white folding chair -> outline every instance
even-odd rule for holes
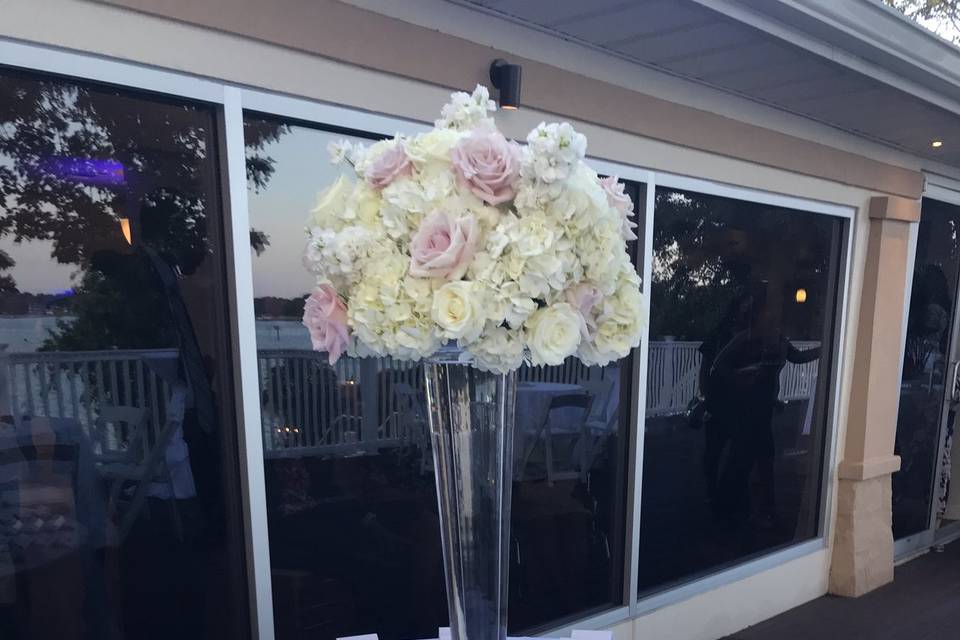
[[[118,529],[121,541],[128,534],[145,503],[150,483],[157,481],[169,485],[172,494],[168,502],[177,538],[183,540],[183,526],[173,493],[173,480],[166,458],[167,449],[177,431],[182,427],[186,400],[186,387],[178,386],[173,389],[167,403],[165,424],[153,443],[149,442],[143,409],[131,407],[104,406],[97,421],[97,433],[107,433],[110,427],[126,424],[129,430],[128,444],[122,457],[112,454],[102,457],[98,465],[100,475],[111,483],[109,505],[111,518],[115,521],[119,519]],[[121,509],[122,503],[126,503],[126,509]]]

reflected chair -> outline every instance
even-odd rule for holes
[[[387,425],[392,421],[394,426],[391,435],[406,444],[410,444],[418,449],[421,454],[421,474],[432,470],[432,460],[429,454],[429,425],[424,411],[425,401],[421,393],[411,385],[404,383],[394,382],[391,387],[390,408],[381,430],[386,431]]]
[[[527,473],[527,468],[533,454],[539,443],[543,442],[545,470],[547,481],[552,484],[555,480],[583,479],[588,469],[588,429],[587,424],[593,402],[593,396],[585,393],[574,393],[553,396],[543,421],[524,449],[518,480],[523,481]],[[574,431],[557,431],[552,427],[554,412],[562,409],[579,410],[575,423],[579,427]],[[566,465],[566,469],[558,468]]]
[[[614,397],[614,381],[608,377],[602,380],[594,379],[583,380],[581,383],[593,397],[593,404],[587,420],[585,437],[580,445],[585,448],[584,457],[586,461],[585,465],[581,468],[582,480],[589,482],[588,475],[602,449],[604,442],[611,436],[616,433],[619,416],[618,408],[619,398]]]
[[[186,387],[174,387],[166,406],[166,418],[164,426],[151,445],[142,408],[104,405],[96,422],[98,438],[125,423],[128,430],[128,444],[122,457],[112,454],[99,461],[99,474],[110,484],[109,509],[112,522],[118,523],[119,540],[124,540],[129,533],[146,501],[148,491],[151,483],[158,482],[170,487],[171,495],[168,501],[177,540],[183,540],[184,534],[182,520],[178,510],[172,475],[166,457],[168,448],[178,430],[182,428],[186,399]]]

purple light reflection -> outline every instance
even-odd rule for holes
[[[40,163],[39,168],[45,173],[54,175],[65,180],[91,185],[110,186],[122,185],[126,183],[125,173],[123,165],[118,161],[111,159],[76,158],[68,157],[52,157]]]

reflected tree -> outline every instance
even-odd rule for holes
[[[215,133],[210,111],[201,106],[150,102],[104,88],[6,72],[0,76],[0,237],[8,243],[48,242],[51,261],[76,267],[74,288],[66,311],[74,319],[62,322],[46,343],[48,349],[96,349],[169,345],[170,338],[155,328],[164,304],[162,288],[149,285],[161,263],[177,278],[195,273],[211,252],[211,235],[219,232],[209,227],[207,210],[219,206],[215,165],[209,159],[215,148]],[[259,152],[266,142],[279,136],[283,126],[266,123],[249,132],[247,176],[253,183],[264,183],[273,170],[273,160]],[[18,292],[12,273],[15,264],[9,253],[0,250],[0,292]],[[270,243],[263,232],[251,231],[251,247],[260,252]]]
[[[656,198],[656,223],[654,228],[652,289],[654,300],[674,300],[677,304],[663,305],[653,304],[651,308],[651,335],[653,340],[669,335],[682,340],[700,340],[714,329],[734,298],[748,292],[757,281],[768,280],[780,296],[792,285],[811,287],[826,280],[831,238],[828,225],[820,233],[810,234],[811,226],[819,227],[806,216],[791,215],[775,207],[723,198],[659,189]],[[805,319],[801,314],[796,314],[790,321],[793,331],[802,331]],[[803,245],[792,244],[785,252],[785,239],[803,237]]]

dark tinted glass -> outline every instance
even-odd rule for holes
[[[650,337],[643,467],[639,590],[644,593],[660,589],[817,535],[817,526],[832,334],[837,308],[842,222],[836,218],[707,195],[660,188],[656,195]]]
[[[895,451],[901,458],[901,468],[893,477],[893,536],[898,539],[926,530],[930,523],[932,500],[938,500],[937,516],[944,517],[946,511],[950,472],[949,450],[940,470],[937,461],[945,389],[950,371],[949,343],[960,267],[960,207],[936,201],[924,199],[919,227],[902,374]],[[953,420],[951,415],[947,425],[952,436]],[[936,478],[936,471],[941,471],[942,477]]]
[[[213,111],[207,107],[150,99],[111,89],[0,71],[0,637],[28,640],[99,639],[242,638],[249,634],[235,459],[220,211],[217,194]]]
[[[299,261],[305,243],[304,224],[318,191],[333,181],[341,169],[328,164],[326,145],[343,135],[248,116],[247,143],[265,163],[249,164],[251,232],[261,242],[254,258],[254,284],[276,630],[280,639],[377,633],[385,640],[434,636],[447,619],[433,467],[426,421],[422,368],[415,363],[344,357],[331,368],[325,354],[313,353],[301,321],[303,301],[314,283]],[[625,472],[631,360],[604,368],[585,368],[574,362],[558,367],[520,371],[512,530],[509,627],[514,634],[622,603]],[[570,395],[589,398],[589,409],[559,406]],[[637,201],[643,193],[633,184],[629,189]]]

